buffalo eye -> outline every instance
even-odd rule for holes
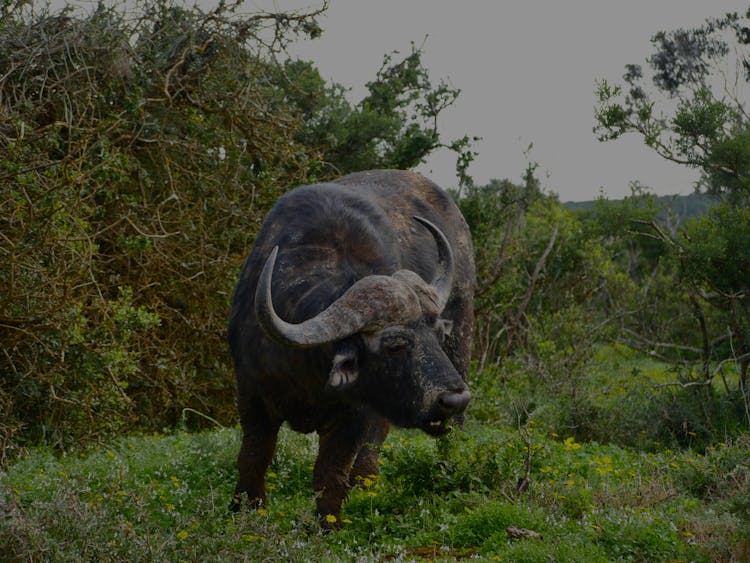
[[[381,346],[390,353],[398,353],[407,350],[411,345],[411,340],[405,336],[401,335],[390,335],[382,337]]]

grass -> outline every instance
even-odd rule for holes
[[[59,456],[46,449],[35,450],[0,474],[0,560],[213,561],[457,560],[468,558],[510,561],[738,561],[750,559],[750,439],[748,435],[699,455],[689,451],[665,450],[647,453],[630,448],[581,442],[537,429],[533,419],[520,431],[495,423],[470,421],[464,430],[439,441],[411,431],[394,431],[382,448],[382,476],[366,480],[351,493],[342,515],[342,530],[322,535],[314,520],[311,469],[316,453],[316,438],[283,430],[269,476],[269,502],[266,509],[233,516],[227,509],[234,484],[239,431],[234,429],[125,438],[105,448]],[[537,532],[542,538],[510,537],[509,527]],[[517,493],[517,482],[529,474],[529,490]]]

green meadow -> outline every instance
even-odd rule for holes
[[[196,432],[180,431],[123,438],[97,448],[61,454],[40,447],[9,467],[0,479],[0,543],[3,560],[34,561],[338,561],[451,561],[469,559],[496,561],[744,561],[750,556],[750,434],[697,451],[690,448],[670,449],[653,442],[640,446],[608,445],[553,432],[543,419],[519,417],[515,426],[507,421],[511,411],[492,406],[503,396],[489,396],[477,380],[475,400],[464,428],[436,440],[416,431],[394,429],[381,449],[381,475],[364,478],[344,505],[340,532],[322,533],[315,517],[311,473],[317,449],[316,437],[282,429],[278,449],[268,475],[268,506],[234,515],[228,509],[235,478],[235,460],[240,436],[239,428],[218,428]],[[603,412],[620,410],[631,372],[625,370],[618,401],[601,402]],[[521,402],[519,391],[508,388],[509,402]]]

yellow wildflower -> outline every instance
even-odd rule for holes
[[[565,439],[563,445],[564,443],[564,449],[567,451],[579,449],[582,446],[578,443],[576,443],[574,438],[572,437],[568,437],[570,438]]]

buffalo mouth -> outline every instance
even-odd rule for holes
[[[421,425],[421,429],[428,434],[432,436],[439,436],[444,435],[451,431],[452,427],[450,418],[427,420]]]
[[[470,392],[465,388],[454,391],[446,391],[442,392],[438,395],[437,399],[428,412],[424,414],[420,424],[420,428],[430,435],[435,436],[443,435],[449,432],[453,426],[452,421],[456,420],[460,426],[467,405],[471,398]]]

